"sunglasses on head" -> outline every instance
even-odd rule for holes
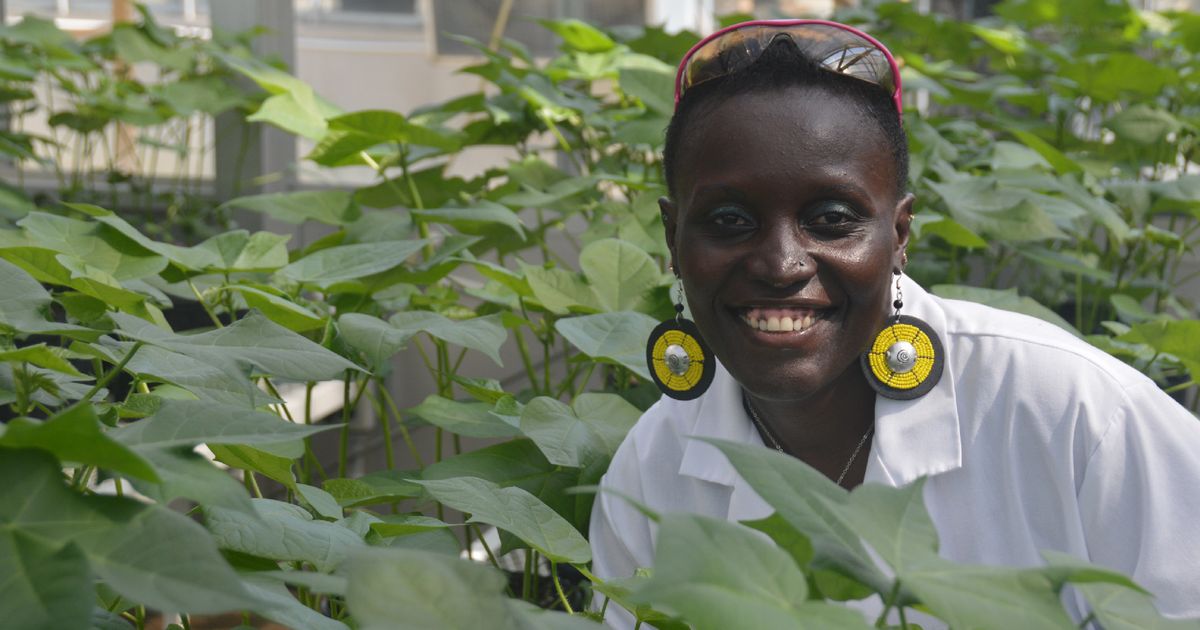
[[[891,53],[877,40],[855,28],[832,21],[798,19],[749,21],[722,29],[703,39],[686,54],[679,66],[675,84],[675,107],[685,92],[696,85],[741,71],[753,64],[777,38],[786,37],[796,45],[800,52],[826,70],[858,79],[881,87],[890,94],[898,114],[902,116],[901,83],[897,64]]]

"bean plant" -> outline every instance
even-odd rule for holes
[[[7,625],[23,628],[142,628],[157,614],[185,628],[223,612],[247,627],[269,620],[296,628],[587,628],[617,605],[654,627],[906,627],[917,609],[957,628],[1074,628],[1059,599],[1068,586],[1091,603],[1090,621],[1109,627],[1174,627],[1157,615],[1150,595],[1125,576],[1049,551],[1041,568],[965,566],[942,559],[919,481],[905,489],[866,484],[848,493],[796,459],[745,444],[713,443],[776,512],[763,520],[735,524],[686,514],[653,514],[661,532],[654,566],[624,579],[597,579],[586,537],[594,489],[625,433],[657,396],[644,365],[644,340],[657,321],[674,313],[656,200],[665,193],[659,154],[672,103],[673,66],[697,37],[650,27],[612,33],[570,20],[543,23],[563,41],[557,57],[537,60],[517,42],[471,43],[480,60],[465,69],[488,89],[411,112],[340,110],[293,76],[250,55],[244,41],[227,40],[211,57],[260,91],[230,101],[231,112],[313,141],[305,160],[322,169],[370,168],[377,178],[366,187],[263,194],[224,200],[220,208],[324,226],[326,237],[292,248],[285,234],[220,228],[200,242],[184,245],[95,194],[35,198],[10,185],[0,217],[0,605]],[[990,19],[964,23],[917,13],[907,3],[883,3],[839,17],[865,24],[903,56],[918,214],[911,272],[940,295],[975,300],[1049,319],[1136,366],[1194,405],[1200,353],[1195,305],[1177,291],[1200,221],[1200,180],[1190,172],[1196,141],[1200,22],[1192,15],[1147,13],[1098,0],[1007,0]],[[362,475],[352,472],[351,423],[365,410],[377,418],[385,465]],[[421,363],[434,386],[416,407],[399,404],[387,380],[399,356]],[[3,32],[11,54],[17,28],[40,29],[23,43],[51,74],[68,43],[48,24],[27,21]],[[484,145],[509,147],[511,159],[471,178],[448,175],[447,167],[463,150]],[[313,393],[333,382],[342,406],[332,417],[313,417]],[[883,613],[871,620],[841,602],[878,597]],[[6,94],[27,87],[28,75],[0,72]],[[196,307],[206,322],[186,329],[175,314]],[[169,52],[202,46],[185,38],[158,42]],[[482,449],[464,449],[463,437],[487,441]],[[139,61],[118,45],[116,61]],[[432,433],[433,454],[417,444]]]

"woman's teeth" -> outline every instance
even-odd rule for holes
[[[742,313],[741,319],[746,324],[761,331],[772,332],[798,332],[806,330],[814,324],[817,315],[812,311],[789,310],[779,309],[750,309]]]

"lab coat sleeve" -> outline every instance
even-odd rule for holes
[[[637,568],[651,566],[653,558],[652,526],[648,518],[630,504],[622,495],[639,502],[644,502],[640,465],[638,460],[636,439],[632,431],[619,449],[601,483],[601,489],[596,498],[590,522],[589,534],[593,558],[593,573],[602,580],[631,577]],[[606,606],[605,623],[613,629],[631,629],[637,624],[634,616],[614,602]],[[598,611],[604,604],[605,597],[598,595],[592,605]]]
[[[1169,617],[1200,617],[1200,536],[1196,535],[1200,514],[1200,425],[1199,420],[1148,381],[1126,390],[1126,403],[1114,410],[1113,417],[1088,461],[1078,495],[1080,514],[1091,561],[1126,573],[1156,596],[1155,602],[1161,613]]]

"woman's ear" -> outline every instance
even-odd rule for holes
[[[669,198],[664,196],[659,198],[658,202],[660,207],[661,217],[664,227],[665,240],[670,253],[670,261],[672,268],[677,270],[679,268],[677,263],[675,241],[678,212],[677,207]]]
[[[897,203],[894,214],[895,220],[895,227],[897,239],[894,260],[894,270],[902,272],[907,264],[907,249],[910,238],[913,215],[913,206],[915,202],[915,196],[911,193],[906,193]]]

